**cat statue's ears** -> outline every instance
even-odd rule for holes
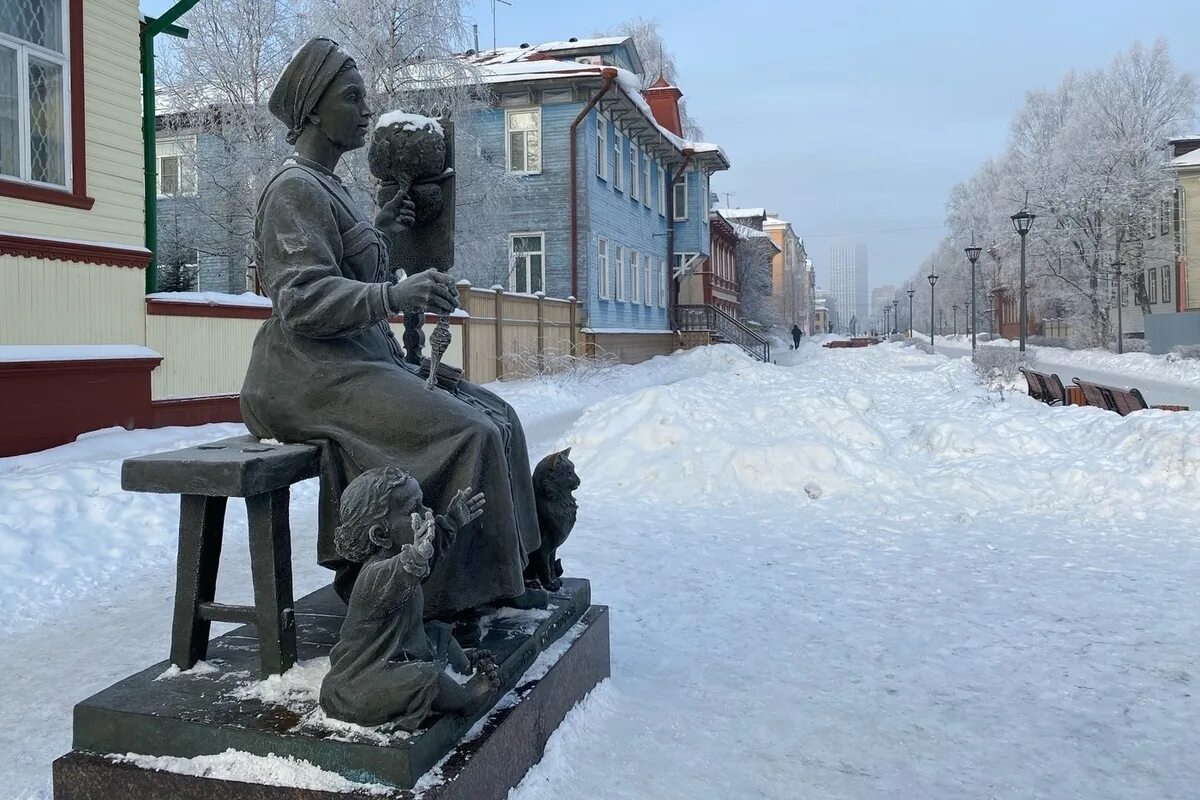
[[[569,447],[557,454],[560,457],[569,457],[572,448]]]

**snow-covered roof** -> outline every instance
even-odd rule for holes
[[[490,65],[537,60],[551,54],[576,50],[595,49],[619,46],[631,40],[629,36],[614,36],[568,41],[556,41],[525,47],[503,47],[493,50],[481,51],[470,56],[471,60],[480,65]]]
[[[1200,148],[1171,160],[1169,164],[1171,168],[1187,168],[1200,166]]]
[[[765,218],[767,214],[766,208],[720,208],[715,210],[724,217],[730,219]]]

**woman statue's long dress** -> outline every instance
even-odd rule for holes
[[[270,109],[289,126],[297,151],[265,188],[257,211],[255,248],[259,273],[274,309],[256,338],[240,401],[244,419],[254,436],[292,442],[318,442],[323,448],[323,480],[328,481],[318,541],[318,561],[338,571],[335,584],[343,598],[348,598],[358,569],[336,555],[332,539],[336,500],[345,484],[368,469],[394,464],[410,472],[424,488],[426,505],[443,511],[456,489],[469,486],[487,495],[485,517],[465,530],[424,586],[426,616],[442,616],[521,595],[527,554],[537,548],[540,540],[524,433],[515,411],[495,395],[463,380],[455,394],[428,388],[403,358],[387,318],[417,305],[445,312],[457,296],[444,276],[417,275],[398,282],[388,273],[388,239],[366,218],[332,170],[341,154],[364,143],[369,115],[362,80],[349,56],[330,40],[316,38],[297,53],[272,95]]]

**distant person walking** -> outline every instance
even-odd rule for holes
[[[803,333],[797,324],[793,324],[791,331],[794,344],[793,345],[793,349],[798,349]]]

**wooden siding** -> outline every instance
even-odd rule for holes
[[[145,336],[144,324],[144,271],[137,269],[53,260],[0,255],[0,345],[55,344],[143,344]]]
[[[1186,238],[1183,244],[1183,250],[1185,254],[1184,269],[1183,304],[1185,309],[1200,309],[1200,170],[1179,173],[1179,182],[1183,195],[1184,205],[1182,212],[1184,226],[1179,235]]]
[[[658,169],[652,170],[651,182],[653,186],[650,209],[640,200],[632,200],[624,185],[614,188],[613,127],[611,119],[605,119],[608,126],[606,141],[609,149],[607,176],[602,180],[596,173],[596,112],[592,112],[581,136],[586,140],[586,147],[581,147],[581,179],[587,199],[586,210],[580,214],[580,282],[582,298],[587,304],[585,323],[588,327],[665,331],[669,329],[665,308],[659,305],[661,279],[657,272],[667,257],[667,219],[658,213],[658,195],[665,183],[665,178]],[[638,251],[640,257],[653,256],[651,304],[633,302],[629,258],[630,249]],[[600,296],[598,256],[599,238],[608,240],[611,279],[607,299]],[[626,299],[618,302],[615,295],[615,245],[624,247]],[[630,141],[623,139],[624,175],[629,173]]]
[[[212,317],[164,316],[149,315],[146,319],[146,344],[165,358],[151,376],[152,400],[239,394],[249,360],[253,340],[261,324],[261,320]]]
[[[652,333],[642,334],[586,334],[587,354],[598,357],[611,357],[621,363],[630,364],[640,363],[658,355],[669,354],[680,348],[676,335],[670,332],[659,334]]]
[[[87,0],[83,5],[86,170],[88,194],[96,200],[89,211],[12,198],[0,198],[0,229],[10,233],[132,245],[143,245],[143,167],[142,158],[139,32],[139,10],[136,0]]]

